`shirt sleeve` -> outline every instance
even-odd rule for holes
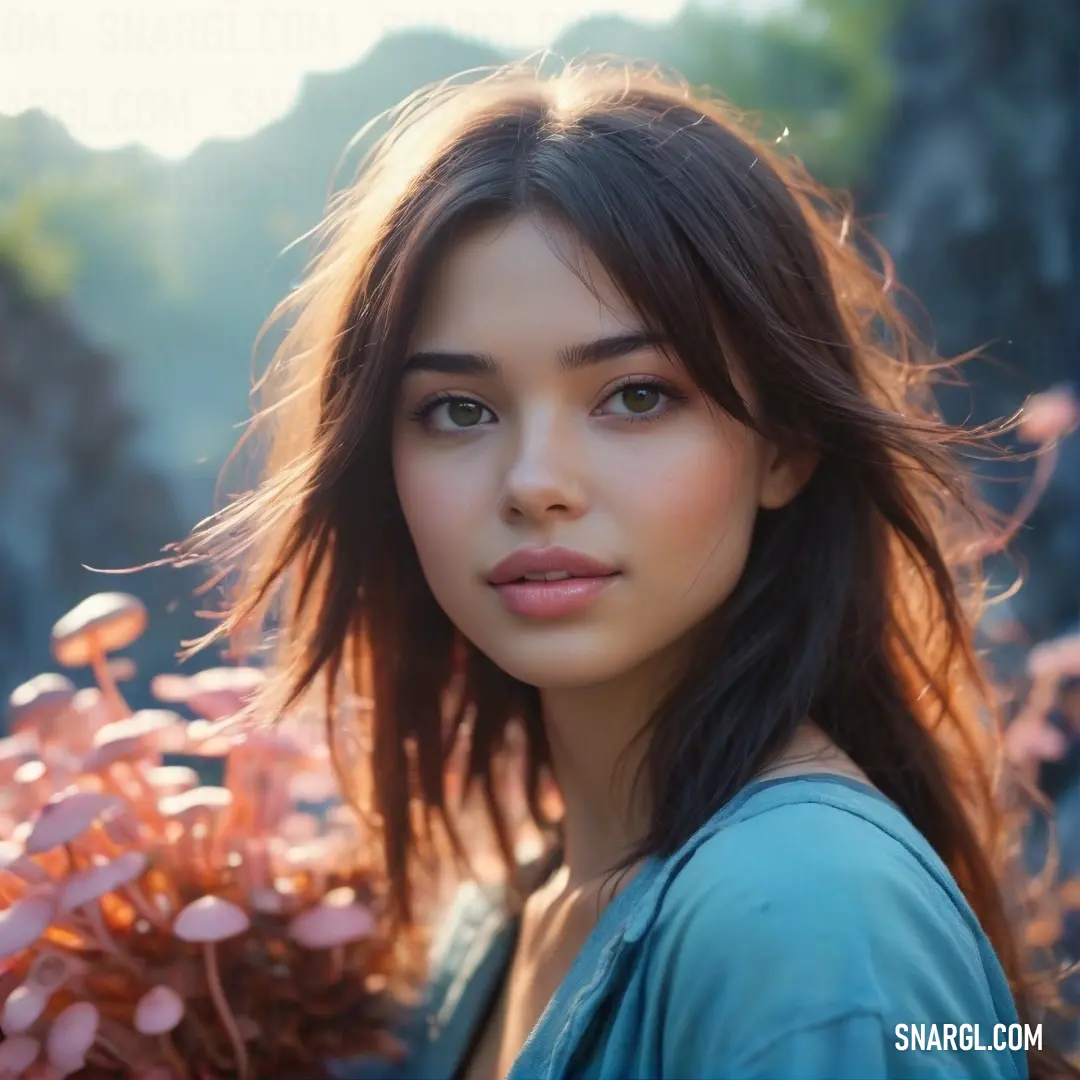
[[[733,831],[738,837],[704,845],[675,881],[654,936],[651,978],[659,990],[661,1076],[700,1080],[715,1077],[779,1080],[834,1080],[912,1077],[1011,1077],[1018,1074],[1009,1055],[932,1051],[900,1052],[895,1037],[896,1024],[982,1023],[988,1031],[998,1017],[969,930],[920,867],[888,837],[878,837],[872,825],[828,808],[810,807],[798,815],[779,814]]]
[[[872,1080],[889,1076],[885,1024],[881,1016],[872,1012],[851,1012],[830,1019],[798,1026],[775,1035],[747,1053],[735,1053],[729,1075],[732,1080],[777,1080],[782,1077],[802,1080]],[[710,1061],[716,1057],[706,1045],[697,1049],[697,1062],[688,1062],[679,1076],[709,1076]],[[694,1054],[693,1046],[687,1049]]]

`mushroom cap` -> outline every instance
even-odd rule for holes
[[[138,737],[128,737],[124,738],[114,738],[110,741],[93,748],[82,758],[81,765],[82,772],[97,773],[118,762],[124,761],[129,762],[140,760],[148,756],[148,749],[143,740]]]
[[[19,1034],[6,1037],[0,1044],[0,1073],[8,1073],[17,1076],[27,1071],[38,1058],[41,1048],[40,1042],[36,1039],[26,1035]]]
[[[59,845],[67,843],[84,833],[98,816],[118,803],[116,797],[97,792],[75,790],[56,796],[43,806],[36,817],[26,843],[27,854],[39,854]]]
[[[46,1053],[51,1063],[58,1069],[66,1073],[75,1072],[84,1066],[86,1053],[94,1042],[100,1020],[100,1014],[97,1008],[88,1002],[79,1001],[67,1006],[52,1022],[46,1038]]]
[[[188,707],[199,716],[215,721],[232,718],[242,713],[265,684],[266,676],[261,669],[250,667],[219,667],[202,670],[190,677],[185,700]]]
[[[190,677],[186,675],[173,673],[161,673],[154,676],[150,682],[150,690],[154,697],[163,702],[172,703],[182,703],[187,701],[190,695]]]
[[[215,943],[244,933],[250,926],[250,920],[242,909],[228,901],[216,896],[206,895],[188,904],[176,916],[173,927],[174,935],[184,941],[195,943]]]
[[[219,813],[232,806],[234,799],[232,792],[228,788],[211,785],[204,785],[174,795],[164,796],[159,800],[158,809],[163,816],[181,818],[206,813]]]
[[[37,756],[40,749],[40,744],[35,732],[30,731],[21,732],[0,738],[0,765],[10,768],[12,763]]]
[[[197,692],[215,692],[228,690],[240,693],[252,693],[262,688],[266,682],[266,674],[263,669],[249,666],[218,666],[204,669],[192,675],[189,680]]]
[[[289,797],[294,802],[319,803],[340,799],[341,795],[340,786],[331,769],[310,769],[293,774],[289,781]]]
[[[146,868],[146,857],[141,852],[129,851],[109,861],[70,874],[61,886],[57,907],[63,912],[71,911],[116,889],[140,876]]]
[[[107,723],[95,733],[93,743],[95,748],[106,746],[114,742],[129,739],[144,739],[149,741],[160,732],[183,722],[180,716],[171,710],[157,709],[143,709],[137,711],[129,717]]]
[[[238,744],[241,738],[235,730],[222,730],[221,722],[198,717],[187,724],[187,744],[186,753],[194,756],[223,757],[229,755]]]
[[[166,796],[180,794],[199,786],[200,778],[197,772],[189,766],[181,765],[164,765],[151,768],[147,775],[147,779],[151,786],[162,796]]]
[[[22,763],[15,771],[12,777],[14,783],[20,785],[32,784],[42,779],[48,771],[48,767],[45,762],[39,759],[34,759]]]
[[[1028,674],[1034,678],[1051,678],[1064,679],[1080,675],[1080,633],[1073,633],[1043,642],[1033,647],[1028,653],[1027,662]]]
[[[95,731],[113,718],[111,709],[102,692],[96,685],[78,689],[72,701],[72,706]]]
[[[37,941],[50,925],[55,913],[55,899],[50,895],[26,895],[0,913],[0,960],[12,956]]]
[[[48,873],[33,860],[26,855],[25,848],[23,844],[13,840],[0,841],[0,872],[7,871],[29,884],[44,884],[50,881]]]
[[[276,834],[291,844],[300,845],[311,841],[320,836],[322,826],[318,818],[314,815],[298,811],[294,811],[281,818],[276,827]]]
[[[146,608],[137,597],[118,592],[105,592],[89,596],[56,622],[52,631],[52,644],[53,654],[58,662],[70,668],[89,665],[97,651],[108,653],[127,647],[141,635],[147,624]]]
[[[375,920],[370,911],[356,901],[354,891],[346,885],[332,890],[314,907],[296,916],[289,926],[289,936],[304,948],[313,949],[325,949],[371,936],[375,929]]]
[[[1070,432],[1080,420],[1080,405],[1069,387],[1060,385],[1032,395],[1025,403],[1020,423],[1017,430],[1020,437],[1026,442],[1049,442],[1062,437]]]
[[[0,1028],[6,1037],[26,1032],[39,1018],[45,1010],[49,1001],[49,995],[40,988],[24,984],[18,986],[8,995],[0,1012]]]
[[[171,1031],[178,1025],[184,1014],[184,1005],[182,999],[174,990],[164,985],[156,985],[139,999],[134,1016],[134,1026],[137,1031],[145,1035],[157,1035]]]
[[[17,686],[9,695],[7,713],[9,730],[16,732],[22,729],[40,727],[50,734],[55,722],[70,709],[76,690],[74,684],[63,675],[56,673],[43,673]]]

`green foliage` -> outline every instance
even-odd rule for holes
[[[680,67],[691,84],[706,86],[742,110],[758,115],[762,137],[780,138],[785,128],[790,131],[781,148],[800,157],[816,177],[830,186],[849,187],[858,183],[869,166],[887,115],[891,92],[888,66],[883,57],[884,40],[908,0],[804,0],[795,12],[770,17],[758,25],[708,11],[693,1],[675,23],[687,47]]]
[[[44,193],[36,188],[26,189],[11,205],[0,207],[0,259],[17,267],[29,293],[41,300],[56,299],[68,293],[74,281],[78,257],[73,246],[49,234],[44,224],[46,213]]]

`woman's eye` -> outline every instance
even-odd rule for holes
[[[614,406],[608,414],[630,418],[651,418],[663,409],[664,404],[672,396],[656,384],[644,382],[625,384],[612,394],[605,402],[605,406]]]
[[[485,415],[492,417],[491,411],[474,400],[462,397],[446,397],[432,402],[421,410],[421,417],[428,426],[438,431],[459,431],[479,426],[488,421],[484,420]]]

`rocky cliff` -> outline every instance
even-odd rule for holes
[[[35,671],[54,666],[47,653],[51,623],[89,592],[118,588],[137,592],[151,607],[152,630],[132,654],[145,677],[170,666],[181,633],[190,633],[190,578],[169,570],[153,570],[119,578],[92,573],[84,567],[111,569],[135,566],[159,557],[163,545],[183,535],[165,480],[134,457],[130,445],[136,421],[118,393],[118,366],[113,357],[86,344],[62,309],[31,297],[13,266],[0,261],[0,695]]]
[[[1080,391],[1080,307],[1077,303],[1077,261],[1080,256],[1080,6],[1073,0],[914,0],[889,42],[895,91],[892,119],[862,207],[877,215],[877,232],[896,262],[898,277],[922,303],[942,352],[952,356],[985,344],[994,362],[973,363],[966,374],[973,391],[951,390],[945,400],[951,419],[981,419],[1010,414],[1028,393],[1068,380]],[[1080,619],[1080,435],[1066,441],[1053,485],[1020,542],[1028,580],[1016,608],[1037,634],[1052,632]],[[993,484],[987,493],[1005,509],[1020,497],[1015,484]]]

